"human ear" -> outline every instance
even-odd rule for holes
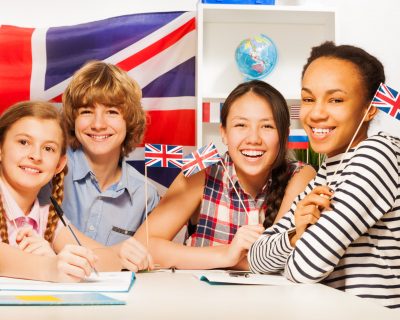
[[[221,137],[222,139],[223,144],[226,145],[228,144],[226,130],[227,129],[223,127],[221,123],[219,127]]]
[[[376,115],[378,111],[377,107],[373,105],[371,105],[366,111],[366,113],[364,121],[367,122],[371,121]]]
[[[59,161],[57,165],[55,174],[57,174],[61,172],[63,170],[67,163],[67,157],[68,156],[64,155],[62,156],[61,156]]]

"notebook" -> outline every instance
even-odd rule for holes
[[[206,272],[202,274],[195,274],[199,279],[206,282],[210,284],[233,284],[256,285],[291,285],[296,284],[279,275],[278,275],[268,274],[270,275],[253,274],[249,272],[237,271],[227,271],[225,272]]]
[[[94,293],[90,292],[88,293],[79,293],[53,294],[17,295],[0,295],[0,306],[31,306],[35,305],[44,306],[54,306],[77,305],[124,305],[127,303],[124,301],[115,299],[99,293]]]
[[[134,283],[135,275],[133,272],[99,272],[98,276],[94,273],[83,281],[78,283],[59,283],[30,280],[0,277],[0,291],[33,291],[78,292],[128,292]]]

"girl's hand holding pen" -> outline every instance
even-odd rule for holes
[[[81,246],[68,244],[59,252],[57,256],[56,269],[56,277],[55,281],[60,282],[77,282],[82,281],[86,277],[90,276],[91,273],[95,264],[98,259],[91,249]]]
[[[52,257],[56,255],[51,247],[50,243],[41,237],[35,232],[31,226],[24,226],[18,230],[16,237],[16,241],[18,244],[18,246],[22,251],[42,256],[47,256]]]

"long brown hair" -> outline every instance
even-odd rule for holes
[[[288,173],[289,168],[288,164],[287,147],[290,123],[290,117],[288,107],[285,99],[279,91],[267,83],[259,80],[253,80],[239,85],[230,93],[222,107],[221,114],[221,123],[222,127],[226,128],[226,123],[229,112],[232,105],[235,101],[246,93],[251,92],[266,100],[270,104],[271,108],[278,133],[279,141],[279,150],[273,165],[270,176],[265,179],[271,178],[271,183],[267,191],[266,203],[267,207],[265,216],[264,227],[268,227],[273,224],[280,207],[285,191],[287,185],[290,177]]]
[[[61,146],[61,155],[66,155],[66,132],[62,122],[61,114],[57,108],[48,102],[36,101],[27,101],[15,104],[6,110],[0,117],[0,146],[3,145],[6,134],[13,124],[19,120],[26,117],[31,117],[39,119],[53,120],[57,122],[62,130],[62,134],[63,140]],[[59,204],[61,204],[63,197],[63,184],[64,176],[68,170],[66,166],[64,170],[54,176],[52,180],[53,189],[52,194]],[[45,240],[51,243],[54,237],[54,233],[59,219],[52,205],[50,207],[46,229],[44,236]],[[1,196],[0,198],[0,234],[2,242],[9,243],[5,212]]]

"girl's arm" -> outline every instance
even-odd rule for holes
[[[159,204],[153,211],[148,218],[149,236],[149,251],[153,258],[155,264],[159,264],[162,267],[176,267],[182,269],[205,269],[230,267],[236,264],[240,259],[241,248],[246,245],[244,240],[238,239],[235,245],[231,246],[226,245],[215,247],[191,247],[176,243],[172,241],[176,235],[187,223],[191,216],[199,210],[201,204],[205,180],[205,171],[200,172],[187,178],[181,173],[177,177],[168,190],[165,196],[161,200]],[[147,246],[146,231],[146,224],[144,223],[135,234],[135,238],[139,240],[143,245]],[[243,230],[242,233],[247,236],[254,237],[256,225],[252,228]]]
[[[67,248],[58,256],[50,257],[27,253],[11,246],[0,242],[0,276],[43,281],[62,282],[72,282],[79,281],[86,276],[90,274],[91,270],[90,265],[95,261],[94,256],[87,252],[85,252],[85,248]]]
[[[253,271],[260,272],[280,271],[284,268],[286,277],[294,281],[308,283],[319,282],[330,274],[336,266],[349,246],[361,236],[368,236],[367,231],[386,213],[390,211],[399,195],[399,164],[398,153],[388,141],[377,137],[360,146],[342,172],[331,203],[332,211],[323,211],[317,223],[308,227],[293,248],[290,242],[290,232],[295,232],[294,216],[292,211],[287,214],[274,226],[265,231],[265,235],[256,242],[250,250],[249,259],[250,266]]]
[[[284,197],[281,204],[280,208],[274,222],[275,223],[280,220],[285,213],[288,212],[296,196],[297,196],[305,190],[308,183],[316,176],[316,172],[314,168],[310,165],[306,165],[298,172],[291,177],[286,188]]]
[[[119,271],[122,269],[122,265],[118,256],[116,252],[110,247],[106,247],[103,245],[88,237],[82,233],[71,224],[71,227],[84,248],[89,249],[97,256],[97,260],[95,266],[96,270],[101,271]],[[52,245],[54,250],[57,254],[67,245],[78,245],[75,239],[67,227],[63,227],[58,234],[54,240]]]

